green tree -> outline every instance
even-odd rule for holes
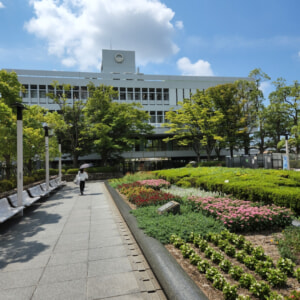
[[[257,126],[257,117],[256,104],[257,106],[256,99],[256,87],[254,81],[244,80],[238,80],[234,83],[237,88],[237,93],[236,97],[239,106],[241,106],[241,118],[240,122],[241,126],[240,130],[241,140],[241,145],[244,149],[244,153],[249,156],[252,145],[254,131]]]
[[[4,167],[7,179],[10,179],[11,174],[12,160],[16,159],[17,145],[17,123],[16,116],[17,115],[13,114],[12,108],[8,107],[4,102],[0,102],[0,145],[2,145],[0,148],[0,158],[4,163]]]
[[[17,75],[15,72],[8,72],[5,70],[0,70],[0,93],[1,95],[0,100],[1,102],[6,104],[6,105],[10,106],[16,102],[22,102],[20,95],[21,90],[23,89],[21,84],[19,83]]]
[[[234,149],[238,149],[240,146],[245,128],[245,119],[243,115],[243,104],[237,96],[238,92],[236,84],[222,84],[207,89],[207,93],[213,102],[216,110],[218,110],[223,116],[221,124],[218,127],[218,136],[222,137],[223,139],[222,145],[224,145],[229,148],[231,157],[233,156]]]
[[[91,84],[89,87],[90,97],[87,102],[85,109],[86,120],[90,126],[86,132],[94,142],[94,150],[101,155],[101,161],[103,165],[107,165],[109,161],[119,159],[122,152],[131,150],[138,143],[152,133],[153,127],[148,123],[149,117],[145,111],[141,110],[141,106],[133,104],[119,103],[112,101],[117,96],[117,92],[110,86],[101,85],[97,87]]]
[[[213,103],[207,94],[203,91],[196,90],[198,91],[189,99],[184,99],[184,101],[179,103],[182,107],[176,111],[171,110],[166,113],[166,118],[169,122],[163,125],[170,128],[167,132],[171,136],[163,140],[166,141],[174,140],[178,142],[178,144],[184,146],[191,145],[197,156],[197,161],[200,162],[201,149],[205,149],[207,154],[208,160],[210,160],[212,151],[216,142],[223,139],[217,134],[217,129],[221,122],[223,115],[213,107]]]
[[[78,157],[90,153],[92,142],[88,137],[87,133],[88,129],[88,123],[85,122],[84,112],[85,103],[81,100],[73,100],[72,104],[68,103],[67,93],[68,93],[71,87],[70,85],[64,85],[60,86],[58,82],[54,81],[52,85],[53,87],[53,92],[48,95],[60,108],[59,112],[56,112],[49,114],[48,119],[49,126],[54,130],[55,136],[61,139],[63,152],[70,154],[73,160],[73,166],[78,168]],[[56,90],[64,90],[60,94]]]
[[[27,107],[23,112],[23,152],[24,166],[27,170],[30,176],[33,170],[33,160],[38,159],[43,160],[45,155],[45,142],[43,124],[45,121],[46,123],[45,114],[47,110],[37,105]],[[52,149],[50,146],[48,150]]]
[[[0,142],[2,146],[0,148],[0,154],[1,160],[5,161],[6,178],[10,180],[11,174],[11,167],[12,161],[16,158],[17,146],[17,134],[16,129],[17,125],[16,114],[16,110],[11,108],[14,103],[23,101],[21,100],[20,93],[22,86],[19,82],[17,76],[16,72],[8,72],[4,70],[0,70]]]
[[[256,68],[249,73],[249,77],[253,79],[255,83],[255,86],[251,93],[252,97],[251,100],[254,104],[255,111],[257,122],[257,130],[255,131],[253,136],[255,141],[256,146],[261,154],[265,151],[266,147],[265,142],[266,135],[266,131],[264,127],[265,121],[267,116],[265,107],[263,103],[265,99],[262,90],[261,92],[261,87],[262,83],[267,81],[271,79],[268,75],[258,68]]]
[[[265,126],[266,132],[269,138],[268,143],[267,142],[268,147],[276,149],[277,152],[279,152],[281,147],[279,143],[281,139],[281,137],[286,131],[290,131],[292,126],[292,120],[290,116],[290,106],[286,101],[290,94],[290,88],[286,86],[284,78],[278,78],[277,81],[273,82],[275,86],[275,90],[269,96],[270,103],[267,108],[266,121]]]

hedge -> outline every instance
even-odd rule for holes
[[[197,168],[183,168],[164,170],[152,171],[158,178],[162,178],[176,185],[184,187],[194,187],[203,189],[209,191],[216,191],[224,194],[231,195],[242,200],[249,200],[255,202],[261,202],[267,204],[273,204],[289,208],[300,214],[300,172],[293,171],[279,170],[251,169],[232,168],[212,167],[199,167]]]

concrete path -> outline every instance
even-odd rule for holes
[[[145,299],[158,299],[167,300],[127,226],[114,203],[103,182],[87,182],[85,195],[80,196],[78,187],[71,183],[48,198],[25,210],[23,217],[8,221],[0,225],[0,300],[33,300],[61,299],[65,300],[98,299],[124,300]]]

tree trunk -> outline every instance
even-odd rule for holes
[[[11,156],[9,155],[4,155],[5,162],[6,166],[5,169],[6,175],[6,179],[9,180],[11,179]]]
[[[78,157],[80,157],[76,154],[73,154],[73,166],[74,168],[78,168],[79,166],[78,161]]]

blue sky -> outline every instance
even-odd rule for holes
[[[263,84],[266,95],[272,90],[272,82],[282,76],[288,85],[299,79],[300,69],[300,20],[299,16],[300,0],[253,0],[249,1],[233,0],[164,0],[21,0],[0,0],[0,68],[78,71],[89,71],[96,72],[100,70],[102,49],[112,49],[135,50],[137,62],[141,72],[147,74],[223,76],[246,76],[255,68],[259,68],[271,77],[271,81]]]

